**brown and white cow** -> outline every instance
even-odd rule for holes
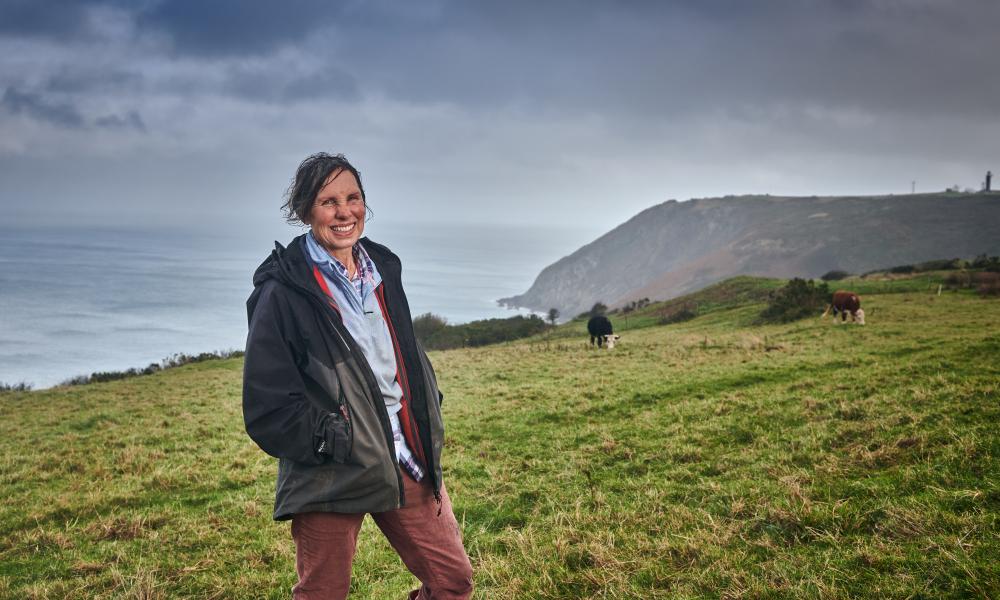
[[[847,315],[850,314],[853,322],[863,325],[865,324],[865,317],[863,309],[861,307],[860,296],[853,292],[842,290],[834,291],[832,302],[823,314],[824,318],[832,309],[834,321],[837,322],[838,313],[841,318],[841,322],[846,322]]]

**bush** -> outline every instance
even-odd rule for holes
[[[888,271],[889,273],[900,274],[908,274],[916,272],[916,267],[913,265],[898,265],[900,266],[891,267]]]
[[[981,296],[1000,296],[1000,273],[994,272],[981,272],[973,274],[973,280],[976,285],[976,291]]]
[[[687,306],[682,306],[675,310],[671,311],[660,318],[658,323],[665,325],[687,321],[693,319],[697,316],[697,312],[693,307]]]
[[[426,348],[438,350],[466,347],[473,347],[515,340],[540,333],[551,327],[536,315],[520,315],[504,319],[499,318],[474,321],[465,324],[451,325],[444,323],[444,319],[430,315],[422,315],[417,319],[423,321],[421,332],[417,332],[415,319],[415,333]],[[434,317],[435,321],[425,317]]]
[[[972,262],[970,266],[977,269],[983,269],[992,272],[1000,272],[1000,257],[996,256],[989,256],[982,254],[976,257]]]
[[[929,261],[918,264],[914,266],[914,271],[919,272],[950,270],[958,270],[967,267],[967,261],[957,258],[952,259],[942,259]]]
[[[634,311],[642,309],[650,304],[650,299],[647,297],[634,301],[632,301],[627,304],[622,306],[620,310],[622,314],[628,314]]]
[[[589,317],[600,316],[607,314],[608,307],[601,302],[596,302],[592,307],[588,313]]]
[[[842,270],[831,270],[821,276],[822,281],[834,281],[841,280],[851,275],[849,273]]]
[[[447,322],[445,318],[428,312],[414,318],[412,322],[416,338],[424,342],[448,326]]]
[[[972,279],[970,273],[966,272],[961,272],[957,273],[951,273],[944,278],[944,283],[949,289],[966,288],[970,287]]]
[[[758,323],[784,323],[819,314],[829,302],[830,294],[828,286],[825,282],[817,285],[812,281],[808,281],[798,278],[794,278],[781,288],[772,292],[767,306],[757,319]]]
[[[4,382],[0,382],[0,392],[24,392],[32,390],[32,385],[23,381],[15,384],[11,384]]]
[[[159,363],[151,363],[144,368],[131,368],[121,371],[94,372],[89,375],[79,375],[63,381],[60,385],[69,386],[111,381],[152,374],[164,369],[176,368],[188,364],[202,362],[210,360],[218,360],[244,356],[244,352],[239,350],[227,350],[225,351],[205,352],[195,355],[190,355],[182,353],[177,353],[165,358]]]

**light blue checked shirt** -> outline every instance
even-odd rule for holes
[[[356,267],[355,278],[350,277],[347,267],[328,253],[310,232],[305,236],[305,250],[310,259],[319,269],[327,283],[332,297],[338,308],[345,326],[362,351],[374,374],[385,402],[394,438],[396,454],[399,462],[416,481],[420,481],[424,475],[423,469],[413,455],[402,434],[398,415],[403,392],[397,378],[397,365],[392,338],[374,291],[381,282],[380,274],[361,244],[355,244],[352,250]]]

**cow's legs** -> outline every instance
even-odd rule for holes
[[[594,346],[595,344],[595,340],[596,340],[595,336],[591,335],[590,338],[590,342],[591,346]]]

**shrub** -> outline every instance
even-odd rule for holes
[[[10,384],[5,382],[0,382],[0,392],[24,392],[32,390],[32,385],[28,383],[22,381],[22,382]]]
[[[632,301],[625,305],[621,307],[621,313],[626,314],[630,313],[634,311],[642,309],[650,304],[650,299],[647,297],[638,300]]]
[[[973,274],[973,280],[976,285],[976,291],[981,296],[1000,296],[1000,273],[994,272],[981,272]]]
[[[445,318],[428,312],[414,318],[412,322],[415,336],[422,342],[425,342],[439,332],[448,326],[447,322]]]
[[[949,289],[963,288],[967,288],[971,286],[971,274],[967,272],[959,272],[957,273],[951,273],[944,278],[944,284],[948,286]]]
[[[889,273],[900,274],[905,274],[913,273],[917,270],[914,265],[898,265],[900,266],[891,267],[888,271]]]
[[[697,312],[695,307],[690,305],[683,305],[681,306],[675,307],[661,316],[659,323],[664,325],[682,322],[690,320],[697,316]]]
[[[781,288],[772,292],[767,306],[757,319],[758,323],[785,323],[817,314],[829,303],[830,297],[829,288],[825,282],[817,285],[812,281],[808,281],[798,278],[794,278]]]
[[[82,385],[93,383],[111,381],[152,374],[161,370],[179,367],[187,364],[238,357],[244,356],[244,352],[239,350],[223,350],[225,351],[205,352],[195,355],[190,355],[182,353],[177,353],[165,358],[159,363],[151,363],[143,368],[131,368],[120,371],[114,371],[94,372],[89,375],[79,375],[63,381],[60,385],[65,386]]]
[[[841,280],[851,275],[847,271],[839,270],[831,270],[821,276],[822,281],[832,281]]]
[[[970,266],[977,269],[983,269],[992,272],[1000,272],[1000,257],[996,256],[988,256],[984,254],[979,254],[972,262]]]
[[[427,337],[421,337],[421,333],[415,333],[426,348],[438,350],[480,346],[519,339],[540,333],[550,327],[538,315],[518,316],[508,318],[480,320],[458,325],[447,325],[439,316],[435,327]],[[422,315],[419,320],[427,315]]]
[[[967,267],[967,261],[957,258],[952,259],[942,259],[929,261],[917,264],[913,267],[916,272],[921,272],[947,270],[958,270]]]

